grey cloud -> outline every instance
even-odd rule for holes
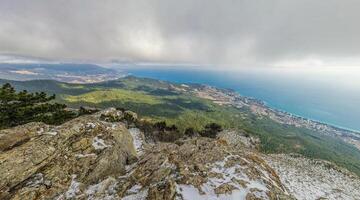
[[[183,62],[192,63],[235,66],[254,65],[270,65],[285,61],[315,59],[330,63],[345,61],[357,62],[360,55],[360,26],[358,25],[360,17],[360,1],[354,0],[341,1],[337,0],[304,0],[300,1],[290,0],[195,0],[137,0],[76,0],[72,1],[64,0],[1,0],[0,5],[0,53],[13,53],[51,58],[102,60],[116,58],[137,61],[170,62]]]

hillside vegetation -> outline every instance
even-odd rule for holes
[[[29,91],[44,91],[50,94],[56,93],[57,97],[56,101],[60,103],[64,103],[71,107],[77,108],[81,106],[87,106],[99,108],[116,107],[126,108],[137,113],[142,117],[154,121],[166,121],[167,124],[176,124],[178,128],[183,131],[190,126],[199,131],[207,124],[215,122],[228,129],[235,129],[244,131],[248,134],[258,136],[261,140],[261,151],[267,153],[299,153],[311,158],[318,158],[331,161],[352,171],[360,175],[360,151],[348,144],[338,139],[329,136],[325,136],[307,129],[281,124],[265,117],[260,117],[252,113],[247,107],[239,108],[218,105],[209,100],[200,98],[188,92],[174,89],[175,84],[151,79],[131,77],[127,77],[121,79],[99,83],[91,84],[70,84],[47,80],[39,80],[22,82],[14,81],[10,81],[17,89],[26,89]],[[1,80],[0,83],[4,83],[9,81]],[[190,85],[190,87],[196,87],[196,85]]]
[[[42,92],[29,93],[25,90],[18,92],[8,83],[5,83],[0,89],[0,129],[2,129],[24,124],[31,122],[44,122],[48,124],[59,124],[63,123],[68,120],[76,117],[76,113],[66,110],[66,105],[52,102],[55,98],[55,95],[47,96],[46,93]]]

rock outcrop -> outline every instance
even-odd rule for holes
[[[77,197],[87,185],[91,185],[103,181],[112,182],[107,177],[116,177],[122,175],[126,172],[126,165],[132,164],[138,159],[133,144],[133,139],[123,123],[116,122],[110,123],[99,120],[99,114],[95,115],[83,116],[56,127],[50,126],[40,123],[31,123],[11,129],[0,131],[0,199],[67,199]],[[73,189],[76,185],[77,187],[74,191],[66,192],[69,187]]]
[[[234,148],[228,141],[221,138],[215,139],[200,137],[196,137],[190,139],[180,140],[175,143],[158,143],[150,147],[137,164],[131,167],[126,175],[120,179],[120,189],[118,194],[126,199],[142,199],[142,196],[147,196],[148,199],[293,199],[286,192],[281,183],[279,178],[273,169],[269,167],[263,159],[257,155],[256,151],[249,149]]]
[[[126,200],[143,199],[159,200],[166,199],[186,200],[191,199],[244,199],[248,200],[267,199],[295,199],[288,191],[297,194],[291,187],[285,187],[281,181],[289,181],[277,175],[283,173],[277,161],[281,157],[265,156],[257,151],[259,140],[244,133],[233,131],[222,131],[217,138],[195,137],[184,137],[173,142],[155,142],[136,127],[134,122],[139,119],[136,113],[111,108],[95,114],[77,118],[59,126],[51,126],[41,123],[31,123],[10,129],[0,131],[0,199],[55,199],[59,200],[72,199],[122,199]],[[276,172],[271,166],[275,167]]]

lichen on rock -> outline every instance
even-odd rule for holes
[[[123,123],[115,121],[116,127],[111,126],[114,124],[102,121],[96,114],[77,118],[57,127],[50,127],[41,123],[32,123],[10,129],[0,131],[1,138],[0,165],[0,199],[36,199],[33,196],[39,199],[46,199],[59,197],[63,193],[66,199],[66,188],[69,188],[74,180],[86,186],[100,182],[110,177],[116,177],[126,173],[125,165],[133,163],[137,160],[137,155],[133,145],[133,139]],[[102,142],[110,148],[95,149],[92,145],[93,139],[99,136],[100,134]],[[38,174],[42,174],[42,179],[47,181],[34,181]],[[57,131],[57,135],[45,134],[51,129]]]

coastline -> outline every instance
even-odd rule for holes
[[[266,117],[278,123],[292,126],[300,128],[305,128],[309,130],[313,131],[319,134],[333,137],[341,140],[346,143],[350,144],[359,150],[360,150],[360,135],[358,131],[354,131],[347,129],[345,129],[325,123],[295,115],[288,112],[273,108],[267,105],[266,102],[256,99],[257,98],[243,96],[237,92],[232,90],[226,89],[222,89],[217,87],[209,86],[205,84],[200,84],[200,86],[193,84],[189,92],[192,93],[198,97],[210,100],[214,103],[218,104],[222,106],[231,106],[237,108],[247,107],[253,114],[259,117]]]
[[[277,112],[281,112],[285,114],[300,118],[304,119],[305,120],[309,120],[317,123],[322,124],[333,127],[334,128],[342,130],[356,133],[360,135],[360,130],[357,130],[346,127],[328,122],[315,119],[314,119],[310,117],[303,116],[292,113],[285,110],[280,109],[262,100],[257,99],[258,101],[262,101],[266,107],[267,106],[270,110],[271,109]],[[238,91],[239,95],[242,95],[239,93]],[[251,98],[253,98],[252,96]]]
[[[164,77],[168,70],[160,70],[160,73],[157,74],[158,70],[143,70],[139,71],[137,70],[125,69],[124,71],[127,75],[131,75],[139,77],[148,78],[165,81],[172,83],[181,84],[200,84],[209,85],[209,86],[224,90],[230,90],[240,95],[240,96],[255,100],[262,103],[269,108],[277,112],[279,112],[299,118],[306,120],[310,120],[317,123],[333,127],[335,129],[344,130],[342,131],[352,132],[360,135],[360,129],[352,128],[332,122],[314,117],[306,116],[299,114],[297,114],[289,110],[275,106],[267,101],[254,96],[244,95],[240,90],[233,87],[224,87],[220,86],[216,81],[209,81],[209,83],[204,83],[208,81],[203,79],[199,82],[189,81],[187,77],[183,78],[182,75],[176,75],[175,70],[172,71],[169,76]],[[230,88],[226,89],[225,88]]]

